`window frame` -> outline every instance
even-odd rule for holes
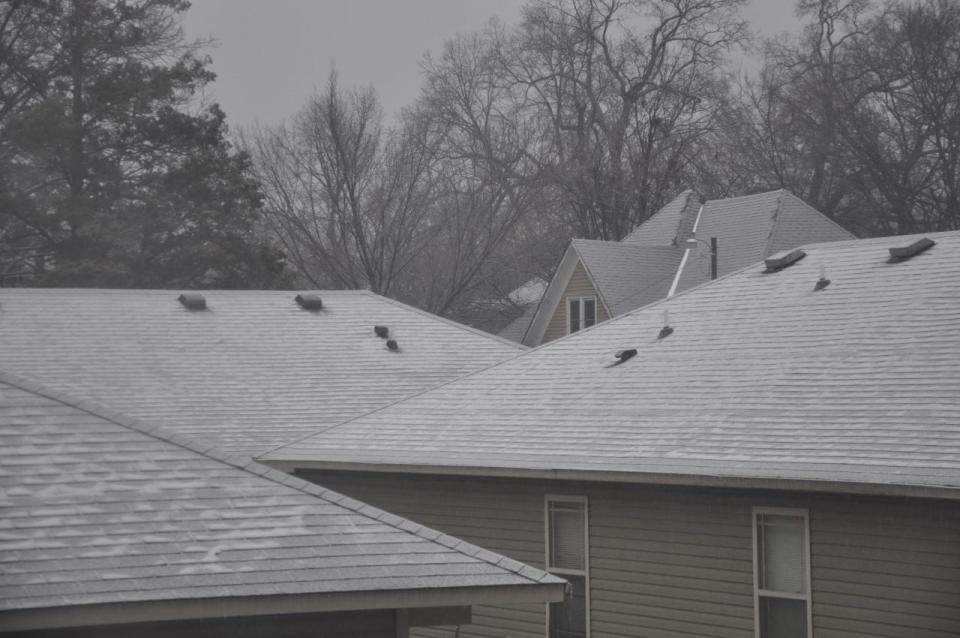
[[[545,571],[560,576],[567,575],[580,576],[584,578],[586,638],[591,638],[591,602],[590,569],[589,506],[588,497],[583,495],[571,495],[545,494],[544,499],[544,559]],[[580,570],[565,568],[555,568],[551,567],[550,520],[550,503],[578,503],[583,504],[584,544],[584,569]],[[550,638],[550,611],[551,603],[545,603],[546,612],[545,637]]]
[[[565,297],[566,311],[566,321],[565,326],[567,335],[584,330],[598,323],[598,318],[597,297],[588,295],[584,296],[579,296],[574,295]],[[577,301],[579,310],[578,315],[578,322],[579,328],[575,331],[571,331],[571,321],[572,317],[571,308],[571,302]],[[585,301],[592,301],[594,309],[593,325],[589,326],[585,325],[586,316],[585,309]]]
[[[754,506],[751,513],[753,556],[753,586],[755,638],[761,638],[760,613],[760,597],[790,600],[802,600],[806,602],[807,629],[807,638],[813,638],[812,612],[811,551],[810,524],[809,510],[804,508],[791,508]],[[773,515],[799,517],[803,519],[803,528],[806,556],[806,563],[803,576],[806,594],[798,594],[759,589],[760,577],[759,567],[761,563],[759,554],[758,531],[758,521],[759,515]]]

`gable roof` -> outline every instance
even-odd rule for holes
[[[563,595],[561,579],[241,457],[231,457],[95,405],[53,392],[22,378],[0,372],[0,506],[4,511],[4,532],[0,540],[0,630],[108,623],[111,605],[119,604],[122,622],[154,620],[169,601],[196,603],[181,612],[216,616],[279,613],[291,597],[309,596],[298,611],[471,604],[471,597],[513,602],[520,596],[537,602]],[[345,598],[355,592],[366,596]]]
[[[612,316],[618,315],[661,299],[666,296],[682,255],[683,249],[667,246],[646,246],[634,244],[575,239],[572,245],[594,284],[600,297]]]
[[[190,312],[177,301],[177,292],[160,290],[0,289],[0,348],[4,368],[83,398],[88,398],[234,453],[256,454],[520,353],[521,346],[365,291],[321,291],[324,309],[313,313],[298,306],[291,291],[204,291],[208,309]],[[374,332],[374,325],[387,325],[400,350],[391,352]]]
[[[746,196],[705,201],[696,228],[696,237],[703,239],[717,237],[718,251],[717,268],[718,276],[726,275],[783,250],[794,248],[803,244],[857,239],[856,237],[788,191],[783,189]],[[704,283],[710,279],[710,250],[703,244],[692,250],[679,276],[677,290],[682,291]],[[681,238],[681,243],[693,236],[692,229],[688,235]]]
[[[622,316],[271,453],[267,458],[279,467],[334,467],[498,475],[933,495],[960,497],[960,296],[960,232],[930,234],[938,245],[902,263],[889,263],[888,247],[910,244],[917,236],[816,244],[804,248],[807,258],[771,274],[759,263],[695,289]],[[639,354],[617,366],[613,353],[635,347]],[[814,292],[822,263],[832,283]],[[660,340],[664,309],[675,332]]]

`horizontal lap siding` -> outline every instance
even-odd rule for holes
[[[751,514],[753,506],[806,508],[810,511],[814,638],[866,637],[896,638],[960,636],[960,505],[943,502],[820,496],[765,492],[692,490],[609,485],[330,472],[306,476],[329,487],[537,567],[543,567],[543,499],[545,494],[587,495],[590,500],[591,621],[593,638],[645,636],[651,638],[750,638],[754,635]],[[460,636],[544,637],[543,605],[474,608],[474,624],[461,629]],[[451,636],[451,631],[418,631],[417,635]]]
[[[546,328],[542,343],[554,340],[567,334],[567,297],[596,297],[597,324],[609,318],[597,292],[592,283],[582,263],[578,261],[570,280],[557,307]]]

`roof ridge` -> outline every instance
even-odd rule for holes
[[[374,292],[367,289],[360,289],[349,291],[367,295],[378,300],[386,302],[405,310],[411,311],[461,330],[485,337],[512,347],[523,352],[529,349],[527,346],[496,335],[453,320]]]
[[[537,583],[543,583],[554,577],[550,574],[415,522],[263,464],[251,457],[222,453],[214,446],[205,446],[191,437],[167,432],[165,428],[149,425],[140,419],[122,414],[98,402],[73,396],[69,393],[53,389],[25,377],[0,369],[0,382],[49,399],[82,411],[120,426],[198,454],[317,498],[428,541],[434,542]],[[532,568],[537,574],[529,575]]]
[[[773,246],[777,231],[780,225],[783,209],[784,195],[787,191],[781,187],[778,194],[776,207],[773,216],[771,227],[766,241],[761,259],[768,257]]]

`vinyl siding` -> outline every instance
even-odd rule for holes
[[[866,637],[925,638],[960,635],[960,504],[936,501],[634,486],[311,471],[304,476],[357,498],[543,569],[543,501],[545,493],[589,496],[592,637],[705,638],[753,638],[752,506],[807,508],[810,514],[814,638]],[[474,625],[461,628],[460,636],[543,637],[545,614],[542,604],[473,608]],[[433,630],[416,635],[451,636],[453,631]]]
[[[597,301],[597,323],[610,319],[582,263],[578,261],[559,303],[547,326],[541,343],[545,343],[567,335],[567,297],[595,297]]]

